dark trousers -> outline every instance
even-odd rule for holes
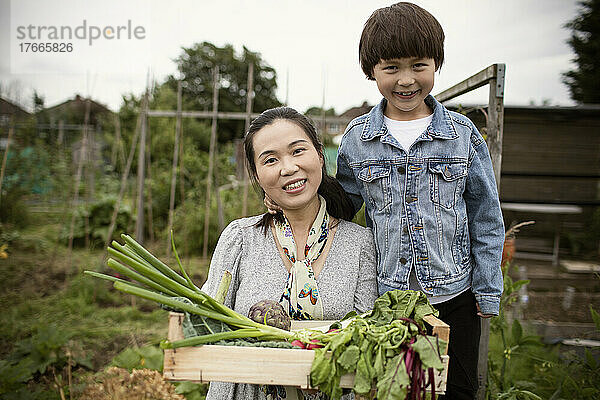
[[[456,400],[469,399],[474,399],[476,394],[478,385],[477,372],[480,334],[481,330],[480,323],[480,318],[477,314],[476,301],[472,291],[468,290],[458,296],[445,302],[433,305],[439,312],[439,318],[450,326],[450,337],[448,354],[450,358],[445,396],[440,396],[440,399]]]

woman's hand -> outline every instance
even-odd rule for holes
[[[263,202],[266,207],[268,212],[271,214],[275,214],[278,212],[283,210],[266,194],[265,195]]]

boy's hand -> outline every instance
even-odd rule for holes
[[[480,307],[478,303],[476,303],[477,311],[477,315],[482,318],[490,318],[494,316],[493,314],[483,314],[481,311]]]
[[[265,194],[265,196],[263,202],[266,207],[268,212],[271,214],[275,214],[280,211],[282,211],[282,210],[269,196]]]

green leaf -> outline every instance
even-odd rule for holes
[[[518,320],[514,319],[512,326],[512,338],[514,343],[516,344],[520,343],[522,336],[522,329],[521,325]]]
[[[356,393],[362,394],[366,394],[371,390],[372,386],[372,381],[367,364],[362,356],[358,362],[356,367],[354,384],[353,389]]]
[[[386,358],[385,353],[383,346],[377,346],[375,353],[375,358],[373,366],[375,376],[380,376],[384,375]]]
[[[358,361],[360,354],[360,350],[358,346],[354,345],[349,345],[343,352],[340,356],[337,361],[340,366],[346,370],[354,370]]]
[[[597,369],[598,364],[596,360],[591,351],[587,348],[585,350],[585,362],[587,367],[593,370]]]
[[[162,373],[163,363],[163,351],[159,348],[155,346],[145,346],[136,350],[140,358],[140,365],[144,368],[158,371]]]
[[[418,336],[416,341],[412,344],[412,348],[418,353],[424,368],[429,368],[431,367],[439,370],[443,370],[443,365],[442,360],[435,345],[436,341],[435,337]]]
[[[315,349],[315,357],[311,367],[311,374],[310,372],[312,386],[318,386],[327,381],[330,376],[330,372],[332,368],[333,361],[331,359],[326,353],[325,349]]]
[[[519,344],[522,346],[543,346],[543,344],[539,336],[531,335],[525,335],[527,336],[523,336]]]
[[[401,355],[398,355],[391,360],[387,364],[385,373],[383,377],[379,378],[377,385],[378,400],[405,399],[407,392],[407,388],[409,384],[409,378]]]
[[[590,306],[590,312],[591,314],[596,327],[596,331],[600,331],[600,313],[599,315],[592,306],[590,303],[589,308]]]
[[[135,349],[131,348],[127,348],[111,360],[111,365],[117,367],[126,369],[131,372],[134,368],[139,367],[140,363],[140,357],[139,353]]]

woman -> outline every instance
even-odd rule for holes
[[[252,304],[264,299],[279,301],[293,319],[339,319],[352,310],[364,312],[372,308],[377,295],[375,250],[371,230],[350,222],[352,206],[341,186],[326,171],[322,145],[317,136],[315,129],[306,117],[291,108],[281,107],[265,111],[252,122],[245,138],[246,161],[250,176],[263,192],[279,205],[282,211],[274,215],[266,214],[233,221],[222,233],[213,255],[207,280],[202,290],[214,296],[224,270],[230,270],[234,276],[224,304],[246,316]],[[268,395],[256,385],[212,383],[206,399],[223,399],[296,398],[303,394],[288,388],[284,398],[276,393]]]

